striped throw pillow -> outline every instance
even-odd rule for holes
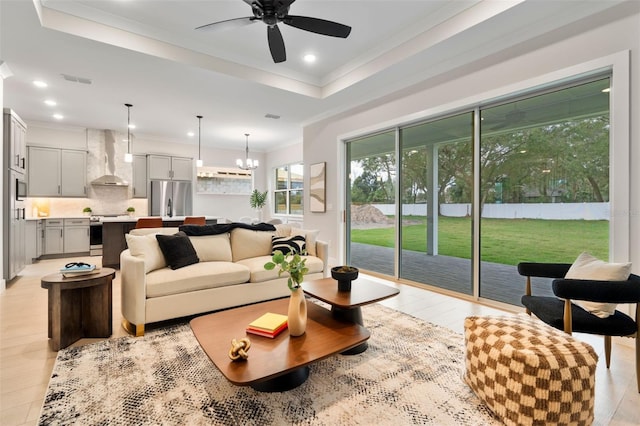
[[[290,254],[306,254],[306,240],[304,236],[298,235],[293,236],[285,237],[272,237],[272,255],[277,250],[281,251],[285,255]]]

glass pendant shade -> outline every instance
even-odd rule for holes
[[[201,119],[204,117],[199,115],[195,117],[199,118],[198,119],[198,158],[196,162],[196,167],[201,167],[203,166],[203,162],[201,158]]]

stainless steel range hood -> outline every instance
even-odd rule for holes
[[[104,146],[105,150],[105,170],[106,174],[92,181],[90,185],[99,186],[118,186],[125,187],[129,185],[129,183],[115,174],[115,150],[116,136],[114,131],[110,130],[104,130],[105,140]]]
[[[115,175],[104,175],[92,181],[91,184],[95,186],[129,186],[129,183],[123,179]]]

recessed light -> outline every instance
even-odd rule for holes
[[[190,131],[187,133],[187,136],[192,137],[195,135],[194,132]]]
[[[33,83],[36,87],[43,88],[45,88],[49,85],[45,82],[40,80],[34,80]]]
[[[44,101],[45,104],[49,106],[56,106],[57,104],[57,102],[53,100],[49,99],[48,99]]]
[[[54,118],[58,120],[61,120],[65,117],[61,114],[56,113],[56,114],[53,115],[53,119]]]
[[[314,63],[316,60],[316,56],[313,54],[306,54],[303,59],[304,59],[305,62],[310,63]]]

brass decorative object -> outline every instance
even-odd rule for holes
[[[250,348],[251,344],[250,339],[246,338],[239,339],[241,340],[232,339],[231,344],[233,345],[229,351],[229,358],[234,361],[239,360],[246,360],[248,357],[248,353],[247,353]]]

